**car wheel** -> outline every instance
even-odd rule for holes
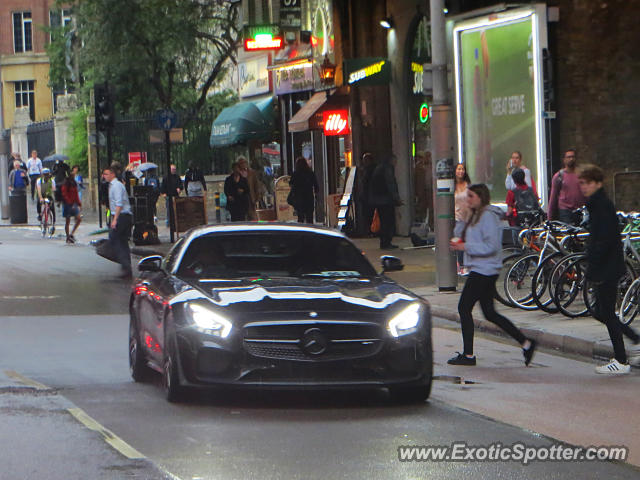
[[[163,370],[163,382],[167,401],[172,402],[170,403],[178,402],[182,399],[184,390],[180,383],[175,360],[172,354],[168,353],[165,358]]]
[[[430,394],[431,388],[431,380],[429,383],[425,385],[406,387],[390,387],[389,390],[391,400],[395,403],[422,403],[426,401]]]
[[[148,379],[152,370],[147,366],[142,349],[138,329],[133,316],[130,320],[129,339],[129,362],[130,374],[135,382],[142,382]]]

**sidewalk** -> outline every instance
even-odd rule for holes
[[[565,353],[589,358],[608,359],[613,357],[613,350],[605,326],[591,317],[570,319],[560,314],[548,314],[539,310],[529,311],[507,307],[496,301],[496,309],[511,320],[528,336],[536,339],[541,347]],[[436,284],[435,253],[432,248],[413,248],[409,238],[397,237],[393,240],[400,248],[390,251],[383,251],[378,248],[378,238],[360,238],[352,239],[357,246],[362,249],[373,265],[378,268],[380,264],[379,258],[383,255],[393,255],[401,258],[405,266],[404,271],[391,273],[388,276],[430,302],[433,316],[456,323],[460,322],[457,310],[459,294],[464,284],[464,278],[459,278],[458,292],[439,292]],[[157,245],[139,246],[131,246],[132,254],[139,257],[155,254],[165,255],[172,246],[169,242],[169,231],[162,218],[158,220],[158,227],[161,243]],[[85,216],[76,236],[78,243],[88,245],[91,241],[106,236],[102,234],[94,235],[99,229],[97,215],[89,211]],[[492,334],[504,335],[494,324],[485,320],[478,305],[474,310],[474,321],[478,329]],[[64,237],[64,225],[59,218],[56,223],[57,235]],[[0,227],[9,227],[21,228],[25,226],[10,225],[8,220],[2,219],[0,223]],[[36,218],[30,216],[29,228],[37,228]],[[628,350],[632,345],[627,343]]]

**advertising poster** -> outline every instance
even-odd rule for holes
[[[540,48],[534,14],[511,20],[496,22],[477,22],[470,28],[456,27],[457,39],[457,75],[459,146],[460,160],[465,161],[472,183],[486,183],[491,190],[493,203],[504,202],[506,197],[505,179],[507,172],[507,164],[513,151],[521,151],[524,165],[530,169],[540,192],[544,192],[545,150],[540,97],[537,93],[540,84],[537,52]]]

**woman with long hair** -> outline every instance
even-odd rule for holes
[[[527,338],[509,319],[496,312],[494,304],[497,277],[502,266],[501,250],[502,246],[502,235],[500,223],[503,214],[501,210],[490,205],[490,195],[488,187],[483,184],[473,184],[468,187],[468,203],[471,210],[471,218],[454,232],[460,237],[451,238],[450,249],[464,252],[465,264],[470,270],[457,307],[460,316],[463,340],[463,351],[447,361],[450,365],[476,365],[476,359],[473,352],[474,327],[472,309],[479,300],[484,317],[501,328],[522,346],[525,364],[529,366],[536,347],[535,340]]]
[[[295,170],[290,180],[290,186],[293,193],[294,202],[293,206],[298,216],[298,222],[303,223],[313,223],[313,216],[315,204],[315,195],[317,195],[319,187],[316,177],[305,158],[301,156],[296,159],[295,166]]]
[[[455,173],[455,190],[454,194],[455,208],[455,220],[456,228],[463,223],[469,220],[471,213],[467,200],[467,189],[471,182],[470,178],[467,172],[465,163],[460,163],[456,166]],[[458,273],[463,273],[464,259],[464,252],[458,250],[457,254],[458,268]]]

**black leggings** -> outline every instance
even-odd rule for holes
[[[624,364],[627,363],[627,358],[623,338],[623,334],[629,338],[636,344],[640,341],[640,336],[630,327],[621,323],[616,313],[617,281],[608,281],[601,284],[595,285],[595,294],[596,302],[595,306],[596,312],[595,318],[606,325],[614,350],[614,354],[617,361]]]
[[[472,314],[472,310],[476,302],[480,301],[481,308],[486,319],[497,325],[517,341],[521,345],[525,342],[526,338],[523,334],[510,320],[496,312],[494,306],[494,298],[496,291],[496,282],[498,275],[487,276],[472,271],[468,276],[461,295],[458,306],[458,310],[461,320],[461,325],[463,338],[464,350],[464,355],[473,355],[473,347],[474,327]]]

